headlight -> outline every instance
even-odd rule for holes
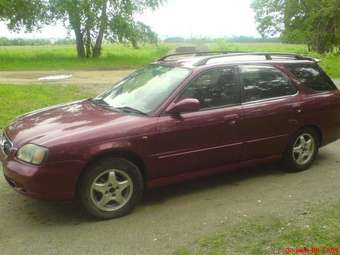
[[[48,150],[45,148],[37,145],[31,144],[26,144],[19,149],[17,153],[17,158],[25,162],[37,165],[41,164],[47,157],[48,153]]]

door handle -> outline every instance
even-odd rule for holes
[[[231,115],[226,115],[223,117],[223,121],[225,122],[229,122],[229,124],[234,125],[236,124],[238,119],[239,119],[239,115],[237,114],[229,114]]]
[[[301,113],[302,111],[302,104],[300,103],[294,103],[293,105],[292,103],[292,107],[297,113]]]

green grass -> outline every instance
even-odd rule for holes
[[[31,46],[0,46],[0,70],[58,70],[62,69],[73,70],[96,69],[94,70],[113,69],[137,68],[153,61],[159,57],[166,54],[170,50],[183,45],[179,44],[162,44],[158,46],[147,45],[137,49],[122,45],[116,44],[111,45],[104,45],[102,58],[94,59],[79,59],[76,55],[75,46],[69,45]],[[272,43],[230,43],[222,41],[221,42],[207,45],[210,50],[254,51],[261,52],[288,52],[314,56],[322,60],[321,65],[324,67],[328,74],[335,78],[340,77],[340,57],[334,54],[322,55],[308,52],[307,45]]]
[[[70,70],[93,69],[110,69],[135,68],[149,63],[168,52],[168,47],[164,46],[145,46],[139,49],[133,49],[133,48],[121,45],[104,45],[102,57],[95,59],[81,59],[77,58],[76,53],[75,46],[69,45],[51,45],[49,46],[0,46],[0,70],[47,70],[66,69]]]
[[[246,221],[232,226],[223,231],[213,234],[198,241],[191,248],[182,248],[176,253],[180,255],[222,255],[226,254],[230,255],[235,254],[252,255],[275,254],[287,254],[285,249],[290,248],[311,248],[315,247],[322,248],[337,248],[339,250],[336,254],[340,253],[340,201],[336,204],[331,206],[327,206],[310,210],[306,215],[302,214],[293,219],[289,220],[268,216],[266,217],[252,218]],[[321,254],[331,254],[329,253],[318,253]]]
[[[31,111],[37,109],[60,103],[67,102],[84,98],[91,96],[86,92],[82,91],[78,88],[74,86],[70,86],[50,85],[49,86],[43,85],[27,85],[23,86],[19,85],[0,85],[0,128],[5,126],[12,120],[17,116]]]

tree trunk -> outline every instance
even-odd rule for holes
[[[95,45],[93,49],[93,54],[91,55],[95,58],[96,58],[100,57],[101,53],[102,44],[103,38],[103,32],[100,31],[98,37],[97,37]]]
[[[77,53],[78,57],[83,58],[85,57],[85,49],[84,45],[83,36],[81,32],[80,33],[80,29],[78,30],[74,30],[76,39],[76,43]]]
[[[107,1],[104,1],[102,8],[101,18],[101,22],[99,32],[96,40],[95,45],[93,49],[93,57],[96,58],[100,57],[101,53],[102,44],[104,35],[106,29],[107,21]]]
[[[88,29],[86,32],[86,41],[85,45],[86,49],[85,47],[86,51],[86,57],[89,58],[91,57],[91,37],[90,32]]]
[[[76,39],[76,45],[77,53],[78,57],[83,58],[85,57],[85,50],[83,36],[81,29],[80,18],[78,10],[78,2],[75,0],[72,1],[74,7],[67,10],[71,27],[74,31]]]
[[[136,39],[134,38],[132,38],[131,41],[132,45],[134,49],[138,49],[139,47]]]

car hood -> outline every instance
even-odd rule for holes
[[[24,144],[31,143],[38,144],[44,146],[48,146],[62,142],[78,141],[100,136],[106,136],[106,138],[119,137],[125,136],[128,129],[123,126],[129,126],[143,117],[134,115],[130,115],[110,110],[94,104],[88,100],[84,100],[51,107],[32,112],[19,117],[6,128],[5,132],[15,145],[19,147]],[[109,135],[112,137],[107,137]]]

